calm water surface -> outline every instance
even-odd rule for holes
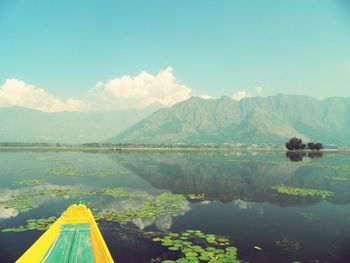
[[[121,225],[115,222],[100,222],[100,229],[116,262],[131,263],[156,262],[169,256],[168,249],[146,238],[143,233],[147,231],[177,232],[189,229],[198,229],[204,232],[228,236],[238,250],[238,256],[242,261],[257,262],[350,262],[350,155],[326,153],[321,157],[287,156],[283,153],[229,152],[66,152],[42,151],[0,151],[0,203],[17,194],[35,188],[53,188],[62,187],[94,189],[117,187],[139,191],[151,196],[156,196],[166,192],[177,194],[205,194],[205,201],[188,201],[182,212],[173,216],[139,219],[125,225]],[[36,207],[29,212],[23,213],[0,204],[0,229],[23,225],[27,219],[60,215],[68,206],[76,201],[78,197],[67,196],[63,197],[44,196],[36,198]],[[42,231],[29,231],[17,233],[0,233],[0,262],[13,262],[41,235]],[[120,210],[137,206],[134,200],[94,195],[83,197],[90,208],[101,210],[108,209]],[[280,184],[297,187],[334,191],[334,196],[326,200],[315,197],[294,197],[276,193],[271,187]],[[36,186],[25,186],[17,183],[27,179],[39,179],[46,183]],[[78,175],[52,174],[52,169],[65,169],[79,171]],[[258,251],[254,245],[263,249]]]

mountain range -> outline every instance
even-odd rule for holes
[[[119,143],[186,144],[205,144],[244,143],[252,144],[269,143],[283,143],[291,137],[299,137],[306,141],[315,141],[330,144],[350,144],[350,98],[331,98],[320,100],[305,96],[297,95],[286,95],[281,94],[269,97],[256,97],[244,98],[238,101],[225,96],[218,99],[205,99],[194,97],[176,104],[172,107],[160,109],[110,140],[114,142]]]
[[[74,144],[98,142],[144,144],[241,144],[284,143],[291,137],[301,138],[305,141],[312,141],[339,145],[350,144],[350,98],[331,98],[320,100],[305,96],[280,94],[269,97],[256,97],[244,98],[238,101],[226,96],[216,99],[204,99],[196,97],[180,102],[169,108],[163,108],[156,110],[152,108],[114,112],[66,112],[50,113],[18,107],[6,108],[0,108],[0,142],[55,143],[69,143]]]

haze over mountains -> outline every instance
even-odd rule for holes
[[[294,136],[309,140],[322,142],[326,144],[350,144],[350,98],[330,98],[320,101],[310,97],[295,95],[278,95],[269,97],[257,97],[245,98],[238,101],[234,100],[229,97],[222,97],[218,99],[203,99],[194,97],[176,104],[170,108],[163,108],[153,112],[155,108],[117,112],[94,112],[90,113],[70,112],[50,113],[17,107],[9,108],[0,108],[0,142],[28,142],[69,143],[76,144],[94,142],[128,143],[135,144],[206,144],[243,143],[247,144],[274,143],[283,143],[289,138]]]
[[[149,108],[142,110],[133,110],[118,112],[92,112],[88,113],[76,112],[62,112],[52,113],[17,107],[11,108],[0,108],[0,142],[38,143],[63,143],[76,144],[92,142],[102,142],[122,131],[151,113],[155,109]]]
[[[330,98],[320,101],[310,97],[297,95],[280,95],[265,98],[261,97],[245,98],[237,102],[229,97],[222,97],[218,99],[211,99],[207,100],[196,97],[191,98],[166,109],[160,109],[114,138],[112,142],[149,143],[155,143],[173,144],[180,143],[191,144],[212,143],[216,144],[229,143],[283,143],[289,138],[294,136],[299,137],[307,141],[318,141],[329,144],[350,144],[350,98]]]

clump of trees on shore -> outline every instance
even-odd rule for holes
[[[286,144],[286,148],[289,150],[305,150],[306,148],[310,150],[319,150],[323,149],[323,147],[322,143],[315,143],[311,142],[306,145],[301,141],[303,140],[295,137],[292,137]]]
[[[313,150],[319,150],[323,149],[323,145],[320,143],[313,143],[311,142],[307,144],[308,148],[308,149]]]

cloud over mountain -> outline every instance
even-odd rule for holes
[[[111,79],[104,83],[98,82],[95,89],[90,93],[96,96],[100,96],[105,100],[119,100],[125,101],[129,100],[135,106],[141,108],[154,104],[159,104],[163,106],[171,106],[176,103],[189,98],[191,93],[191,89],[177,82],[173,74],[173,69],[170,67],[162,70],[156,75],[149,74],[145,71],[134,77],[126,75],[118,78]]]
[[[251,97],[251,93],[248,91],[239,91],[233,95],[232,98],[233,99],[237,101],[239,101],[244,98]]]
[[[86,104],[83,101],[70,98],[64,101],[48,93],[44,90],[36,87],[34,85],[28,84],[23,81],[15,79],[7,79],[4,84],[0,88],[0,107],[8,107],[17,106],[39,110],[45,112],[51,112],[74,111],[82,111],[86,108]]]
[[[10,107],[15,106],[39,110],[45,112],[57,112],[68,111],[72,112],[93,111],[122,111],[126,110],[151,108],[156,109],[162,107],[170,107],[177,103],[189,99],[195,92],[203,99],[216,99],[212,95],[197,93],[185,85],[177,81],[173,73],[173,68],[168,67],[153,75],[144,71],[135,76],[126,75],[117,77],[106,81],[98,81],[93,89],[87,89],[86,93],[80,98],[69,98],[65,100],[56,97],[43,89],[14,78],[6,80],[4,84],[0,87],[0,107]],[[243,98],[251,97],[260,94],[263,89],[260,85],[251,90],[239,90],[230,97],[238,102]]]
[[[153,105],[159,107],[169,107],[176,103],[187,99],[190,97],[192,90],[184,85],[177,82],[173,73],[173,69],[169,67],[154,75],[150,74],[144,71],[134,77],[126,75],[109,80],[105,82],[98,81],[94,89],[87,91],[85,96],[81,99],[68,98],[67,100],[63,100],[54,96],[43,89],[14,78],[8,79],[0,87],[0,107],[9,107],[16,106],[38,110],[45,112],[80,111],[99,111],[103,110],[112,111],[117,110],[140,109]]]

